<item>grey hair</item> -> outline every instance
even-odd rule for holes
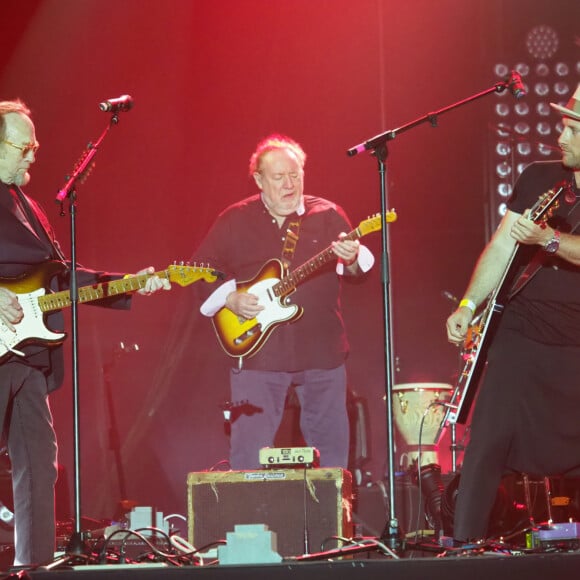
[[[28,116],[30,116],[31,112],[27,105],[23,101],[16,99],[17,100],[0,101],[0,139],[4,139],[6,129],[6,125],[4,115],[11,113],[16,113]]]

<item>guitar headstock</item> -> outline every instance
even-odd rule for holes
[[[167,269],[168,273],[168,278],[171,283],[175,283],[183,287],[193,283],[199,280],[203,280],[207,282],[215,282],[218,277],[222,277],[221,273],[212,268],[194,265],[174,265],[169,265]]]
[[[365,235],[372,232],[378,231],[382,229],[382,217],[381,213],[378,213],[359,223],[358,229],[360,232],[361,236]],[[385,219],[387,223],[396,221],[397,217],[396,211],[392,210],[386,212]]]
[[[564,191],[564,198],[566,201],[566,196],[570,188],[570,184],[564,181],[556,185],[552,188],[539,196],[537,201],[531,209],[528,217],[537,224],[541,225],[546,223],[560,206],[561,195]]]

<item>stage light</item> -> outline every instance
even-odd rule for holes
[[[505,161],[497,165],[496,169],[497,173],[500,178],[505,178],[511,174],[512,170],[511,164]]]
[[[561,117],[550,108],[550,102],[565,105],[580,80],[580,61],[567,62],[562,56],[559,36],[555,29],[550,26],[542,24],[531,29],[526,36],[527,59],[519,57],[511,64],[505,61],[493,64],[493,72],[500,81],[504,81],[514,69],[520,74],[528,93],[520,100],[515,100],[509,91],[499,92],[489,108],[493,118],[489,124],[490,153],[489,174],[489,238],[493,234],[506,210],[506,200],[512,192],[515,182],[527,164],[537,160],[560,159],[560,154],[556,140],[562,129]]]
[[[503,142],[498,142],[496,146],[496,151],[498,155],[503,156],[509,155],[511,152],[511,148],[507,143]]]
[[[525,167],[526,167],[527,163],[521,163],[519,164],[518,164],[516,169],[519,175],[522,172]]]
[[[525,102],[519,102],[515,105],[514,109],[517,115],[523,116],[529,114],[529,105]]]
[[[514,68],[521,76],[526,76],[529,74],[530,70],[529,65],[525,63],[520,62],[515,65]]]
[[[559,38],[557,32],[551,27],[547,25],[540,25],[531,29],[527,35],[526,42],[526,46],[530,55],[537,59],[547,59],[552,57],[557,51],[559,44]]]
[[[537,103],[536,108],[536,113],[540,116],[544,117],[550,115],[551,109],[548,103],[544,101]]]
[[[554,147],[541,143],[539,143],[537,149],[538,153],[545,156],[551,155],[554,149]]]
[[[551,125],[544,121],[542,121],[536,125],[536,130],[539,135],[543,136],[547,136],[551,135],[552,129]]]
[[[521,135],[525,135],[529,133],[530,129],[530,127],[528,123],[519,121],[514,127],[515,132]]]
[[[498,186],[497,191],[499,196],[504,197],[502,198],[507,198],[511,195],[512,191],[512,187],[509,183],[503,182],[502,182],[498,184]]]
[[[562,98],[566,95],[567,95],[571,92],[571,88],[569,84],[568,83],[559,81],[554,84],[554,91],[555,95],[561,98]]]
[[[540,97],[545,97],[549,95],[550,89],[549,84],[546,82],[538,82],[534,87],[534,93]]]
[[[506,64],[502,63],[499,63],[494,66],[494,73],[497,77],[502,78],[507,77],[508,73],[509,75],[510,70]]]
[[[496,114],[501,117],[506,117],[510,114],[510,110],[508,105],[505,103],[498,103],[496,106]]]

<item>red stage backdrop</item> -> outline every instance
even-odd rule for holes
[[[32,107],[41,147],[27,192],[44,203],[66,251],[70,248],[69,220],[53,200],[88,142],[96,140],[110,120],[97,106],[102,100],[130,93],[136,104],[109,133],[98,154],[95,170],[78,189],[78,259],[86,265],[130,273],[150,264],[160,269],[176,261],[187,260],[221,208],[256,190],[247,175],[247,162],[257,140],[276,130],[300,140],[307,152],[306,192],[331,198],[343,205],[355,224],[380,210],[378,162],[368,153],[348,158],[347,148],[495,85],[495,63],[511,66],[529,59],[526,35],[534,26],[547,25],[559,32],[559,49],[552,58],[578,62],[579,51],[571,16],[577,14],[577,0],[408,0],[221,0],[80,0],[2,0],[1,7],[0,99],[20,97]],[[172,293],[134,300],[132,312],[110,312],[87,306],[80,306],[81,496],[84,516],[110,518],[122,496],[169,513],[186,513],[186,473],[208,469],[227,458],[228,440],[220,407],[228,398],[227,357],[222,354],[208,321],[198,315],[193,288],[174,287]],[[453,383],[458,366],[457,351],[446,342],[444,322],[454,305],[442,295],[445,290],[460,298],[472,266],[489,232],[490,125],[497,96],[491,95],[439,117],[436,129],[425,123],[389,142],[387,167],[388,205],[396,209],[399,219],[389,226],[394,383]],[[351,390],[364,402],[370,455],[364,465],[370,481],[384,479],[387,459],[381,259],[365,283],[344,289],[343,299],[352,350],[348,363]],[[72,482],[72,386],[70,369],[66,384],[52,399],[60,446],[60,458]],[[374,234],[364,240],[379,257],[381,236]],[[115,356],[120,341],[139,350]],[[444,472],[450,469],[446,442],[441,451]],[[572,67],[568,79],[574,87],[580,72]]]

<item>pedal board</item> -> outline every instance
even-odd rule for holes
[[[556,523],[543,525],[527,534],[526,541],[526,548],[533,548],[550,549],[557,548],[566,548],[572,550],[580,548],[580,523],[574,522],[567,523]]]
[[[289,467],[296,466],[315,467],[319,465],[319,453],[317,449],[313,447],[274,448],[266,447],[259,450],[259,461],[262,466],[267,467]]]

